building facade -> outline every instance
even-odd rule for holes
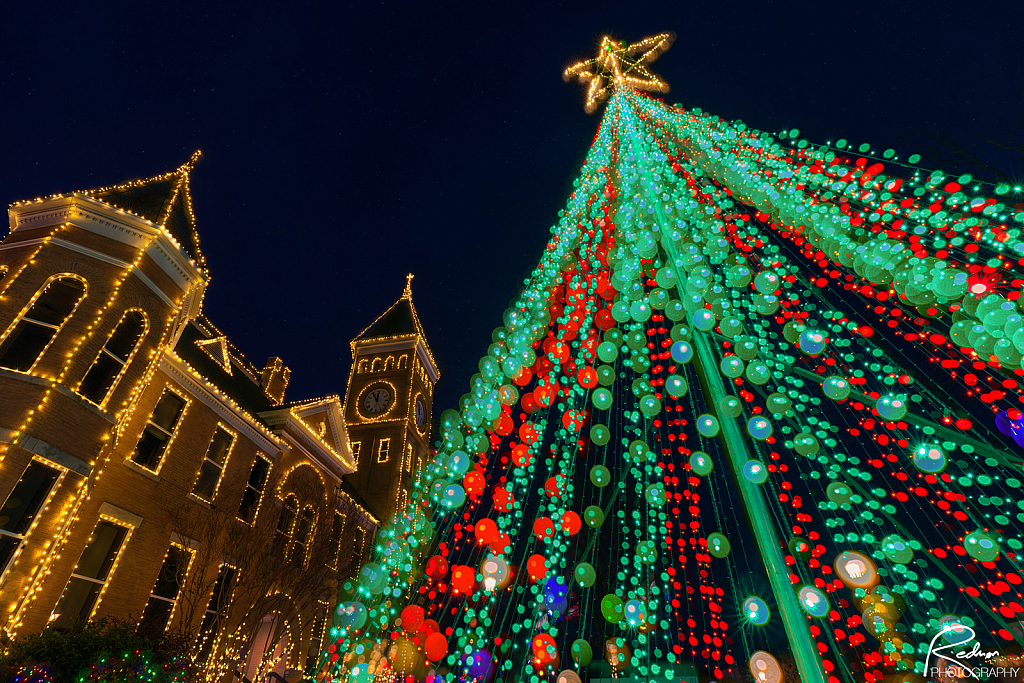
[[[356,471],[346,476],[380,520],[387,520],[399,508],[407,505],[413,475],[427,455],[433,390],[439,374],[412,300],[410,275],[404,292],[398,300],[350,343],[353,360],[346,395],[344,414],[352,451],[357,463]]]
[[[196,230],[188,186],[196,156],[172,173],[120,185],[17,203],[9,208],[10,234],[0,245],[0,502],[0,642],[104,615],[135,621],[149,633],[177,629],[194,634],[192,659],[206,668],[208,680],[263,680],[272,672],[289,678],[313,664],[327,634],[338,583],[355,573],[381,522],[392,513],[408,483],[406,450],[419,458],[425,452],[432,390],[438,376],[409,292],[353,343],[352,396],[285,402],[290,372],[278,357],[256,367],[200,312],[209,277]]]

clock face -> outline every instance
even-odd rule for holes
[[[416,415],[415,413],[417,427],[422,430],[425,420],[425,406],[421,398],[417,398],[415,405]]]
[[[364,394],[362,402],[362,411],[366,414],[372,416],[379,415],[387,411],[392,402],[392,397],[390,392],[386,387],[378,386],[367,390]]]

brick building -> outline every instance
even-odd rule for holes
[[[349,385],[352,402],[336,396],[286,403],[289,370],[278,357],[257,368],[200,312],[209,276],[195,227],[188,182],[197,155],[172,173],[120,185],[17,203],[9,208],[10,234],[0,245],[0,502],[0,641],[105,615],[138,621],[140,630],[184,629],[194,634],[193,660],[206,664],[209,680],[264,679],[271,671],[289,676],[312,665],[324,639],[339,582],[356,571],[378,527],[402,500],[415,459],[426,454],[431,397],[438,374],[407,287],[395,305],[351,343],[354,359]]]

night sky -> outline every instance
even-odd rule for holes
[[[0,90],[4,95],[0,200],[11,202],[171,171],[200,148],[204,155],[193,175],[193,197],[201,243],[213,278],[203,310],[257,366],[276,354],[293,370],[288,400],[344,392],[350,361],[348,341],[400,296],[407,272],[415,272],[414,299],[442,373],[436,411],[454,405],[490,341],[490,332],[537,260],[597,128],[599,117],[583,113],[581,87],[561,81],[563,67],[591,54],[605,32],[631,41],[665,29],[678,33],[676,44],[651,67],[674,87],[666,99],[773,132],[796,127],[813,143],[843,137],[929,158],[928,149],[906,143],[934,133],[973,142],[1019,130],[1024,116],[1024,4],[1007,0],[1001,3],[676,2],[427,4],[410,2],[86,3],[11,2],[5,5]]]

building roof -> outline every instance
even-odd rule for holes
[[[339,490],[353,502],[355,503],[359,510],[366,515],[375,526],[380,526],[381,521],[376,518],[371,511],[371,507],[367,501],[362,497],[353,485],[348,482],[344,476],[338,484]]]
[[[190,173],[202,152],[196,151],[188,161],[173,171],[146,179],[133,180],[121,184],[81,191],[77,193],[88,196],[143,218],[164,228],[177,243],[200,268],[206,269],[205,260],[200,249],[190,195]]]
[[[426,339],[425,333],[419,319],[412,299],[411,284],[413,274],[408,274],[405,288],[401,297],[372,323],[355,337],[351,342],[354,348],[355,342],[387,339],[408,338],[416,337],[421,341],[432,363],[433,357]]]
[[[363,340],[379,338],[422,334],[422,331],[417,324],[411,300],[403,295],[383,314],[369,327],[357,336],[355,340]]]
[[[185,327],[174,349],[175,354],[246,412],[253,416],[274,407],[274,402],[267,395],[261,386],[255,369],[235,347],[204,316],[200,316]]]

